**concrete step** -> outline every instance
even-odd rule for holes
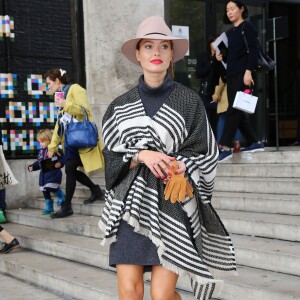
[[[8,223],[4,228],[16,236],[20,243],[21,247],[30,250],[76,262],[112,271],[116,270],[113,268],[109,267],[109,247],[100,245],[100,239],[78,235],[46,229],[10,223]]]
[[[117,281],[115,272],[106,271],[101,269],[38,253],[22,249],[0,257],[0,272],[4,273],[27,282],[35,284],[45,289],[51,290],[65,299],[72,297],[78,299],[89,300],[98,299],[105,300],[118,299],[117,294]],[[227,300],[240,299],[251,300],[255,299],[272,300],[286,300],[299,299],[300,294],[299,277],[249,268],[239,266],[238,271],[240,276],[236,277],[231,277],[225,280],[225,284],[220,299]],[[194,300],[192,294],[179,289],[182,299],[189,300]],[[150,300],[149,284],[145,283],[145,300]]]
[[[226,280],[222,294],[225,300],[294,300],[300,300],[300,292],[299,277],[273,272],[246,267],[238,266],[237,272],[238,270],[239,275]]]
[[[231,234],[236,253],[236,259],[238,264],[241,265],[261,269],[293,275],[300,276],[300,243],[298,242],[284,241],[280,240],[256,237],[241,235]]]
[[[300,153],[299,148],[294,148],[294,150],[290,147],[280,147],[280,150],[278,151],[273,147],[266,147],[265,152],[261,152],[250,154],[241,153],[233,155],[233,159],[222,162],[220,165],[227,164],[268,164],[272,163],[281,164],[299,164],[300,160]]]
[[[50,292],[37,287],[31,284],[25,283],[24,281],[18,280],[10,276],[0,273],[0,280],[1,284],[0,293],[0,300],[31,300],[35,299],[42,300],[63,300],[66,298],[61,297]]]
[[[217,210],[218,213],[228,232],[233,233],[253,236],[292,241],[300,242],[300,221],[298,216],[283,215],[275,214],[256,213],[252,212],[233,211],[223,210]]]
[[[115,273],[106,271],[93,267],[82,264],[76,263],[23,249],[0,257],[0,271],[16,278],[39,286],[42,288],[54,291],[65,298],[72,297],[76,299],[82,299],[86,300],[101,299],[107,300],[118,299],[116,292],[117,290],[117,283]]]
[[[299,195],[300,191],[300,178],[264,178],[255,178],[251,177],[247,178],[241,177],[227,177],[217,176],[215,182],[215,191],[236,192],[253,193],[251,192],[266,194],[290,194]]]
[[[10,232],[14,233],[20,242],[22,247],[39,252],[63,258],[93,266],[97,266],[103,269],[114,270],[108,266],[108,255],[109,251],[108,247],[101,247],[98,239],[81,236],[60,232],[51,231],[44,229],[15,224],[7,224],[6,229]],[[246,236],[232,234],[234,244],[237,258],[237,263],[241,265],[294,275],[300,276],[300,243],[296,242],[284,241]]]
[[[267,194],[257,193],[250,193],[228,192],[221,192],[215,191],[213,195],[212,202],[215,209],[255,212],[258,212],[274,214],[300,215],[300,196],[298,195]]]
[[[77,214],[89,216],[96,216],[100,217],[104,206],[106,201],[98,200],[91,204],[85,205],[84,206],[83,201],[88,198],[87,197],[83,198],[81,198],[76,195],[77,196],[72,199],[72,208],[75,214]],[[33,208],[37,209],[42,210],[45,208],[45,202],[44,198],[40,197],[36,197],[27,200],[26,203],[29,208]],[[55,201],[54,206],[54,210],[56,211],[60,208],[56,206],[57,197],[53,197],[54,201]]]
[[[252,177],[265,177],[280,178],[284,177],[288,178],[292,177],[293,178],[300,178],[300,165],[298,161],[298,164],[292,163],[294,164],[288,164],[284,163],[280,164],[259,164],[255,163],[249,164],[219,164],[217,171],[217,176],[226,177],[247,177],[245,178]]]
[[[115,273],[98,268],[74,262],[23,249],[0,257],[0,272],[7,274],[30,283],[33,283],[43,288],[48,289],[60,294],[63,297],[67,299],[71,297],[84,300],[109,300],[118,299],[117,288],[117,277]],[[179,291],[183,299],[190,300],[194,300],[192,293],[183,291]],[[145,300],[150,300],[150,286],[146,282],[144,297]]]
[[[90,189],[87,187],[78,183],[77,183],[74,195],[77,198],[82,198],[82,200],[87,199],[90,197],[91,193]],[[100,187],[101,188],[104,193],[105,191],[105,183],[104,178],[101,182]],[[62,184],[62,188],[65,192],[65,184]],[[97,184],[99,183],[95,181],[95,184]],[[39,193],[38,196],[39,198],[39,195],[43,195]]]
[[[7,218],[9,222],[20,224],[57,231],[78,235],[96,238],[100,238],[102,234],[98,226],[99,217],[93,216],[87,216],[75,214],[69,217],[64,218],[60,219],[51,219],[49,215],[41,215],[40,210],[24,208],[25,209],[14,209],[6,211]]]

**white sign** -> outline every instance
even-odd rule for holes
[[[184,38],[189,40],[189,26],[182,26],[176,25],[172,25],[172,32],[175,37]],[[185,55],[185,56],[189,56],[189,48],[187,52]]]
[[[225,32],[223,32],[213,43],[213,45],[215,49],[217,54],[222,53],[223,58],[222,62],[226,70],[227,66],[227,58],[228,44],[228,40],[227,36]]]

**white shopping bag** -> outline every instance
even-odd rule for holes
[[[255,111],[256,106],[258,98],[258,97],[252,95],[247,93],[241,92],[243,91],[238,91],[236,94],[236,96],[233,104],[233,108],[235,108],[241,110],[250,114],[253,114]]]
[[[4,155],[2,145],[0,145],[0,189],[3,189],[11,185],[14,185],[18,183],[7,162]]]

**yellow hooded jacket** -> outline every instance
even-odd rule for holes
[[[90,107],[88,101],[86,90],[77,84],[72,84],[68,92],[65,105],[61,113],[68,113],[73,116],[79,121],[83,121],[84,117],[80,106],[83,106],[86,110],[90,121],[94,121],[93,120]],[[103,168],[104,168],[104,160],[101,149],[101,143],[100,138],[96,147],[92,148],[79,149],[79,154],[84,168],[87,173]],[[61,144],[64,151],[64,134],[61,139],[58,134],[58,123],[56,123],[51,142],[48,146],[48,150],[51,152],[58,153],[58,145]]]

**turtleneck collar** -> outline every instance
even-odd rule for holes
[[[167,74],[164,79],[163,83],[158,87],[156,88],[152,88],[147,85],[144,80],[144,75],[141,75],[139,79],[139,88],[142,93],[150,95],[155,95],[160,94],[164,92],[174,84],[174,82],[171,78],[169,74]]]

